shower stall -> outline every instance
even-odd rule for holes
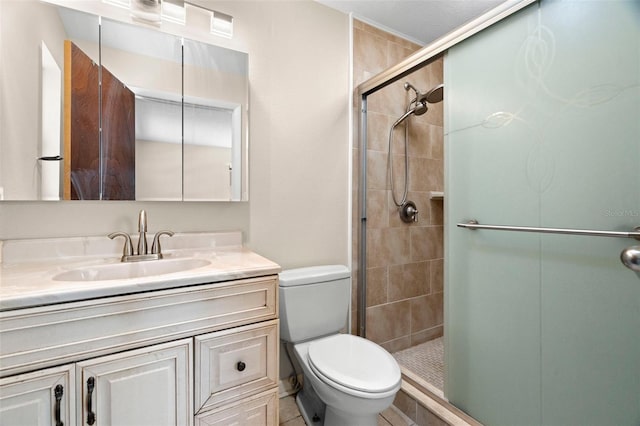
[[[444,375],[425,373],[426,389],[485,424],[614,425],[640,425],[640,242],[640,133],[640,8],[637,1],[540,0],[511,3],[386,68],[358,85],[360,126],[357,151],[358,215],[354,252],[358,260],[357,295],[354,306],[355,331],[381,344],[401,360],[407,382],[414,383],[428,364],[441,364]],[[413,99],[444,83],[444,102],[430,105],[424,115]],[[402,222],[396,205],[415,200],[418,222]],[[408,151],[408,195],[402,202],[405,154]],[[430,349],[400,358],[422,344]],[[391,131],[397,119],[414,110]],[[403,147],[407,122],[408,150]],[[388,153],[389,132],[395,133]]]
[[[444,159],[443,154],[443,100],[446,90],[443,86],[443,57],[439,55],[430,59],[427,64],[404,78],[391,83],[368,97],[367,146],[365,150],[368,167],[363,180],[366,184],[367,237],[362,250],[353,250],[367,257],[365,263],[357,272],[360,277],[367,279],[367,286],[363,293],[366,303],[359,313],[366,315],[367,330],[354,330],[384,347],[396,357],[406,374],[414,374],[416,379],[436,393],[442,396],[444,371],[443,362],[443,220]],[[362,32],[369,30],[371,39],[380,41],[384,36],[364,26]],[[404,50],[407,55],[420,47],[407,45]],[[359,34],[358,39],[366,43],[367,34]],[[393,45],[395,38],[388,38],[385,46]],[[364,325],[364,321],[353,320],[354,324]],[[356,58],[354,69],[360,65]]]

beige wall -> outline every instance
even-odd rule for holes
[[[443,202],[429,199],[429,191],[443,191],[443,103],[429,106],[428,112],[420,116],[411,116],[404,122],[409,124],[409,190],[407,199],[414,201],[419,211],[419,222],[409,224],[402,222],[391,196],[388,169],[388,140],[390,127],[406,110],[408,102],[415,96],[414,91],[406,92],[403,86],[407,81],[424,93],[443,81],[442,57],[423,68],[369,96],[367,110],[367,249],[366,337],[394,352],[442,335],[443,326]],[[392,65],[420,47],[365,24],[356,21],[354,25],[354,78],[356,84]],[[404,127],[400,124],[394,134],[392,153],[396,198],[401,200],[404,182]],[[358,239],[354,238],[354,254],[359,252]],[[354,159],[360,155],[354,147]],[[352,302],[355,320],[355,297]],[[354,213],[354,223],[359,219]]]
[[[177,231],[209,231],[239,229],[243,231],[246,243],[254,250],[287,268],[320,263],[348,263],[349,149],[349,25],[348,16],[311,1],[287,1],[197,2],[234,16],[235,36],[227,45],[245,48],[249,54],[250,92],[250,202],[243,203],[86,202],[0,202],[0,239],[104,234],[117,230],[135,232],[137,210],[144,208],[148,210],[150,230],[165,228]]]

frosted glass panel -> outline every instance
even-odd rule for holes
[[[640,423],[640,276],[624,267],[619,260],[620,250],[639,242],[627,239],[513,233],[485,230],[470,231],[455,227],[455,223],[471,219],[487,224],[617,230],[630,230],[640,225],[640,8],[637,1],[541,1],[449,50],[445,64],[446,105],[447,271],[446,305],[447,355],[447,396],[452,402],[486,424],[636,425]]]

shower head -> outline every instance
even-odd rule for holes
[[[426,100],[426,102],[431,103],[437,103],[442,101],[443,100],[444,90],[444,85],[440,84],[431,89],[431,90],[424,95],[424,99],[420,99],[422,100]]]
[[[436,86],[430,90],[426,93],[422,93],[417,90],[411,83],[405,81],[404,87],[407,91],[411,89],[416,93],[416,97],[410,103],[416,103],[416,108],[418,108],[417,104],[424,103],[437,103],[443,101],[443,94],[444,88],[443,84]],[[416,113],[417,116],[422,114]],[[426,109],[422,112],[422,113],[426,112]]]
[[[424,114],[428,109],[427,104],[423,101],[417,101],[414,108],[410,111],[417,116]]]

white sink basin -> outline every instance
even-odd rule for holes
[[[179,259],[168,259],[149,261],[122,263],[80,268],[60,273],[54,276],[52,280],[59,281],[97,281],[127,279],[161,275],[190,270],[210,265],[210,261],[202,259],[188,258],[181,258]]]

